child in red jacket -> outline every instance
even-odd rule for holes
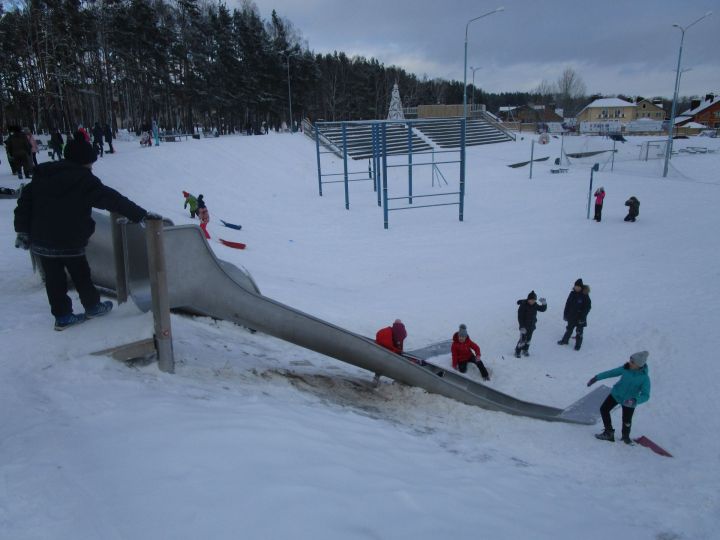
[[[398,354],[402,354],[404,339],[408,336],[404,325],[400,319],[396,319],[392,326],[386,327],[378,331],[376,335],[376,343]]]
[[[489,373],[480,358],[481,354],[479,346],[469,338],[465,324],[461,324],[458,331],[453,336],[453,342],[451,347],[452,359],[452,367],[462,373],[466,373],[468,363],[474,363],[478,368],[484,381],[490,381]]]

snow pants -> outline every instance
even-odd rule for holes
[[[458,362],[458,370],[462,373],[466,373],[468,364],[473,363],[477,366],[484,380],[489,377],[489,373],[481,360],[472,355],[468,360]]]
[[[78,293],[82,304],[86,310],[95,306],[100,302],[100,296],[91,279],[91,271],[85,255],[68,257],[53,257],[37,256],[40,260],[45,276],[45,287],[52,314],[56,317],[66,316],[73,312],[72,301],[68,295],[68,285],[65,270],[67,269]]]
[[[603,205],[601,204],[595,204],[595,209],[594,220],[598,222],[602,221],[601,220],[601,217]]]
[[[610,414],[611,410],[619,404],[612,395],[609,395],[601,406],[600,411],[605,430],[609,431],[613,430]],[[622,430],[622,437],[629,437],[632,421],[632,419],[635,409],[634,407],[630,407],[622,406],[622,421],[623,425]]]
[[[520,337],[516,345],[515,349],[516,353],[522,350],[528,351],[534,330],[534,329],[525,329],[527,330],[525,334],[520,334]]]
[[[567,345],[574,329],[576,329],[576,340],[575,349],[578,350],[580,349],[583,341],[583,334],[584,326],[577,321],[568,321],[567,324],[565,333],[562,338],[561,342]]]

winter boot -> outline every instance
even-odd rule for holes
[[[81,314],[77,315],[71,312],[70,314],[58,317],[56,317],[54,329],[58,331],[66,330],[65,329],[83,322],[86,320],[85,316]]]
[[[522,350],[522,355],[526,357],[530,356],[529,355],[529,351],[525,349]]]
[[[577,336],[576,338],[576,342],[574,348],[574,350],[578,351],[582,348],[581,347],[583,341],[583,337],[581,336]]]
[[[569,342],[564,340],[565,339],[562,339],[557,342],[558,345],[568,345]]]
[[[516,358],[520,358],[521,357],[521,353],[519,349],[518,351],[516,348],[515,352],[515,356]]]
[[[623,424],[622,433],[622,442],[629,445],[634,445],[634,443],[630,437],[630,432],[631,424]]]
[[[614,430],[612,429],[605,429],[602,433],[594,435],[598,440],[602,440],[606,441],[613,442],[615,441],[614,434]]]
[[[112,310],[113,306],[112,301],[103,301],[105,302],[100,302],[92,308],[86,310],[85,317],[89,319],[99,317],[108,314]]]

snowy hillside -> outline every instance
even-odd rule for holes
[[[211,216],[212,247],[219,258],[247,268],[265,295],[366,337],[400,317],[408,328],[407,350],[448,339],[463,322],[492,372],[491,387],[526,400],[564,408],[587,393],[586,381],[596,373],[621,365],[633,352],[648,349],[652,396],[634,415],[633,436],[647,435],[675,455],[666,459],[643,448],[600,442],[592,436],[602,428],[548,423],[475,408],[383,379],[378,389],[370,389],[371,373],[226,322],[176,314],[172,316],[176,375],[161,374],[156,365],[132,368],[91,352],[151,335],[152,319],[127,303],[107,316],[61,333],[54,331],[43,285],[33,273],[27,253],[14,248],[13,200],[0,200],[1,286],[5,309],[1,318],[0,401],[0,537],[10,539],[397,539],[479,538],[536,539],[717,539],[720,517],[718,313],[713,309],[720,283],[718,260],[720,139],[696,138],[676,142],[676,149],[700,145],[716,152],[674,156],[669,178],[661,179],[663,160],[639,162],[641,137],[620,145],[613,165],[610,152],[570,161],[568,174],[550,174],[562,141],[535,146],[535,157],[550,157],[530,170],[506,165],[530,159],[530,135],[511,143],[469,148],[464,223],[453,206],[392,213],[387,231],[370,182],[352,183],[349,211],[345,210],[342,184],[324,186],[324,197],[318,197],[315,145],[302,134],[190,140],[145,149],[135,142],[117,142],[118,153],[100,158],[93,170],[102,180],[146,208],[180,223],[193,222],[183,207],[182,190],[204,194]],[[567,295],[578,276],[591,285],[593,305],[581,352],[556,345],[564,330],[562,312]],[[548,312],[539,314],[529,358],[515,359],[517,301],[533,289],[548,300]],[[600,162],[594,183],[607,191],[602,223],[585,219],[590,167]],[[575,137],[564,139],[566,153],[612,149],[608,139]],[[415,193],[436,193],[428,170],[415,174]],[[641,200],[638,222],[623,223],[630,194]],[[214,241],[219,236],[249,244],[245,251],[231,250]],[[18,187],[3,158],[0,187]],[[391,192],[401,195],[407,182],[395,168]],[[243,225],[241,232],[221,227],[219,219]],[[367,170],[367,162],[352,162],[352,170]],[[450,366],[449,353],[435,361]]]

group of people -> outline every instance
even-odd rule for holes
[[[19,179],[31,179],[34,168],[38,166],[38,160],[37,156],[40,146],[32,131],[28,128],[21,129],[17,126],[8,127],[9,135],[3,142],[6,147],[6,155],[13,175],[17,175]],[[92,146],[98,156],[102,157],[104,153],[104,143],[107,142],[109,149],[106,153],[114,153],[112,128],[107,123],[103,128],[97,121],[90,133],[80,124],[76,133],[81,133],[88,143],[92,142]],[[65,146],[63,136],[58,129],[53,128],[47,144],[48,154],[52,161],[62,159]],[[68,141],[73,137],[68,136]]]
[[[599,439],[614,442],[614,431],[610,415],[611,410],[619,404],[622,406],[622,441],[628,444],[633,444],[630,435],[631,423],[635,408],[650,398],[650,382],[647,363],[648,351],[631,354],[629,361],[620,367],[595,375],[586,385],[590,386],[601,379],[621,377],[601,406],[600,411],[604,427],[603,432],[595,436]],[[583,340],[583,331],[587,324],[587,317],[591,309],[590,287],[580,278],[575,281],[566,301],[563,316],[566,326],[565,332],[558,344],[567,346],[574,330],[575,350],[580,351]],[[515,357],[528,356],[531,340],[536,327],[538,312],[546,312],[548,303],[545,298],[538,298],[534,290],[523,299],[517,301],[518,309],[517,314],[520,336],[515,347]],[[469,337],[466,324],[460,324],[458,330],[453,334],[451,348],[452,368],[462,373],[466,373],[469,364],[474,364],[479,371],[483,381],[490,381],[490,374],[482,361],[480,347]],[[392,325],[381,329],[376,334],[376,343],[394,353],[402,355],[407,332],[403,322],[398,318]]]
[[[185,200],[184,205],[184,209],[189,209],[190,217],[194,219],[197,216],[200,220],[200,226],[206,238],[210,240],[210,236],[207,230],[207,225],[210,220],[209,212],[204,200],[204,196],[200,194],[196,197],[184,190],[182,193]]]
[[[601,185],[594,193],[595,200],[594,213],[594,221],[601,222],[604,199],[606,194],[604,189]],[[624,220],[626,222],[635,222],[639,214],[640,202],[635,196],[631,196],[625,203],[628,208],[628,213]]]

